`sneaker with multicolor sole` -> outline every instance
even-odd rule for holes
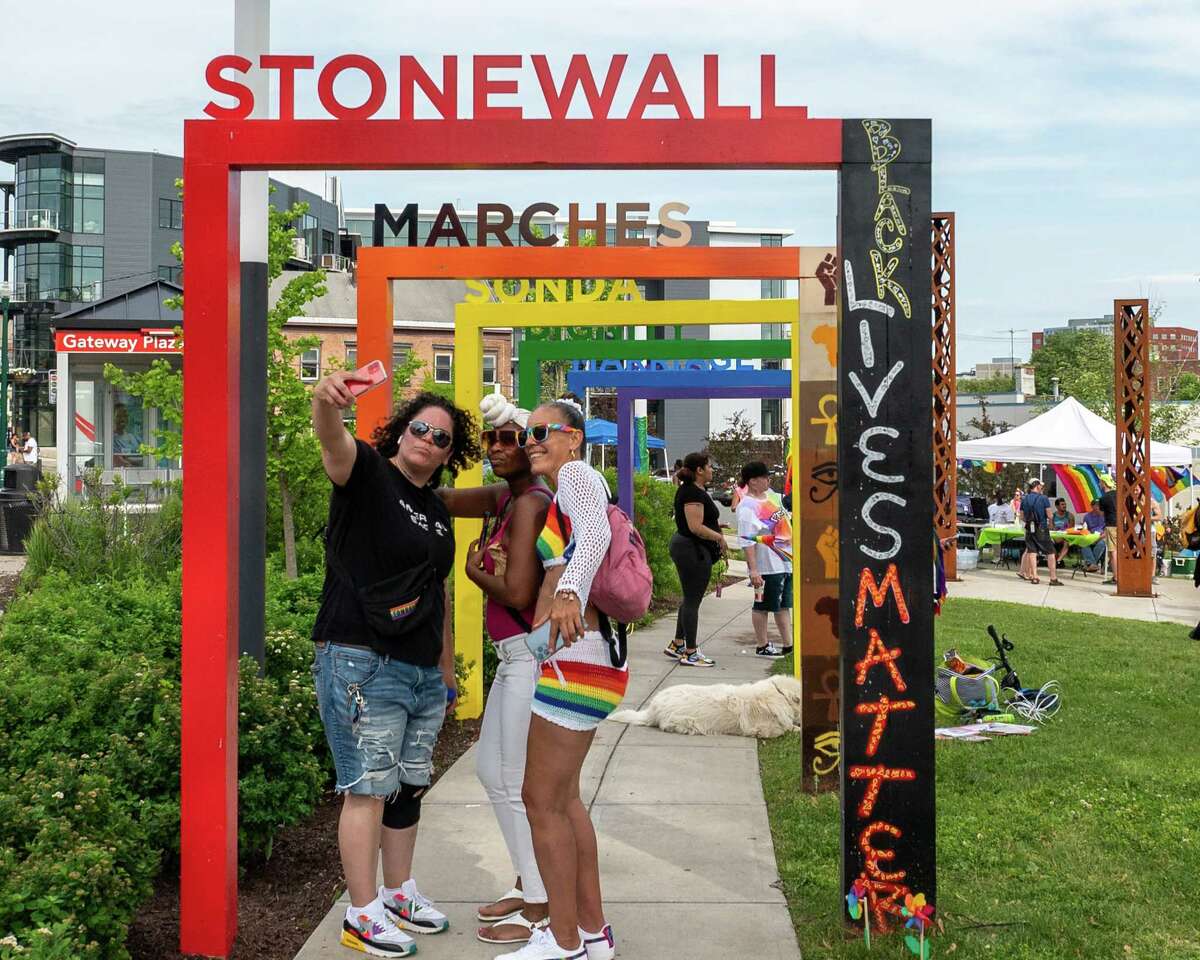
[[[388,915],[381,920],[373,918],[370,914],[363,911],[347,911],[340,939],[341,945],[373,956],[388,957],[405,957],[413,955],[417,949],[415,941],[397,927]]]
[[[580,928],[580,935],[587,953],[587,960],[613,960],[616,954],[615,945],[615,939],[611,924],[606,924],[598,934],[589,933]]]
[[[419,892],[413,879],[409,879],[394,895],[388,896],[384,887],[379,888],[379,895],[393,920],[401,929],[422,934],[435,934],[443,932],[449,928],[449,919],[434,906],[433,902]]]

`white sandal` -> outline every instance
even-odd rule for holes
[[[520,914],[522,909],[520,906],[518,909],[506,915],[500,916],[484,916],[477,911],[476,920],[486,923],[494,923],[508,920],[512,917]],[[511,899],[515,899],[524,902],[524,898],[523,891],[514,887],[493,902],[496,903]]]
[[[524,938],[512,939],[490,938],[481,931],[477,931],[477,938],[480,942],[495,944],[518,944],[528,942],[532,934],[533,930],[547,925],[549,920],[531,921],[519,910],[516,914],[504,920],[490,924],[485,930],[504,925],[511,925],[523,927],[529,932],[529,936]]]

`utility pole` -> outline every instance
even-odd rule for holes
[[[9,312],[12,289],[11,283],[5,280],[0,282],[0,314],[2,314],[2,327],[0,327],[0,435],[5,445],[5,462],[7,461],[8,445],[8,389],[9,355],[8,349],[9,333]]]

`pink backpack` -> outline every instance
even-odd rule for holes
[[[652,589],[652,576],[648,563],[644,541],[625,512],[613,504],[607,504],[607,516],[611,532],[610,546],[593,580],[589,598],[602,613],[622,624],[632,623],[645,615],[650,606]]]

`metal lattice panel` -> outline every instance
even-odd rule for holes
[[[1118,510],[1116,572],[1119,595],[1151,596],[1154,559],[1150,551],[1150,435],[1149,371],[1150,315],[1147,300],[1115,300],[1114,378],[1116,433],[1116,471]]]
[[[955,337],[954,232],[955,214],[951,213],[935,213],[931,216],[932,238],[932,323],[933,479],[935,528],[940,539],[954,538],[957,532],[956,435],[956,414],[957,396],[955,370]],[[945,571],[948,579],[957,579],[955,546],[953,542],[945,552]]]

